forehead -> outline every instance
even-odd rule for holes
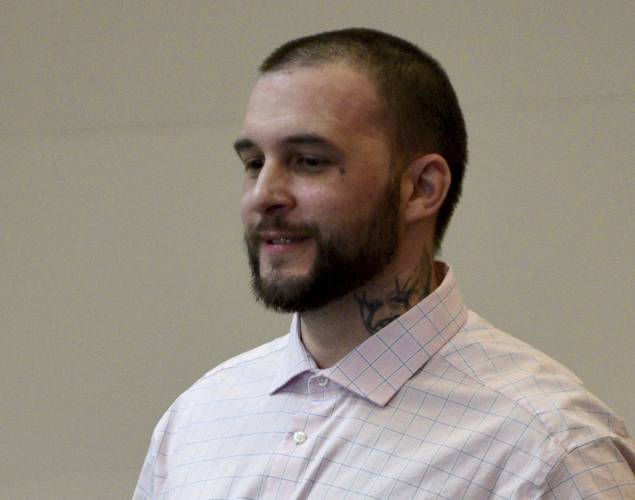
[[[248,101],[242,135],[251,137],[256,135],[308,133],[346,137],[375,135],[384,132],[383,107],[373,84],[365,74],[344,63],[331,63],[315,66],[293,67],[264,74],[256,83]]]

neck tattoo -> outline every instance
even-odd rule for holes
[[[388,287],[385,292],[381,293],[377,296],[370,296],[364,289],[354,295],[358,303],[362,320],[369,334],[374,334],[411,308],[414,304],[430,293],[430,289],[432,273],[431,260],[426,256],[423,261],[418,273],[404,281],[396,277],[394,284]]]

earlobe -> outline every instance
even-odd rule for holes
[[[405,209],[406,219],[410,222],[435,216],[446,197],[451,181],[451,175],[449,167],[445,159],[437,154],[429,154],[417,158],[407,166],[405,173],[405,180],[409,183],[408,190],[408,197]]]

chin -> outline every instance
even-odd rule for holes
[[[283,286],[286,281],[293,282],[300,280],[309,279],[314,271],[312,263],[301,264],[295,263],[291,265],[285,263],[279,264],[272,264],[261,259],[260,266],[260,280],[269,284],[278,284]]]
[[[306,298],[307,293],[310,289],[312,281],[311,277],[301,276],[287,277],[283,278],[278,276],[272,279],[261,275],[260,279],[252,281],[252,287],[256,297],[260,301],[268,308],[280,312],[290,313],[295,312],[304,312],[306,309]]]

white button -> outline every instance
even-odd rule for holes
[[[297,444],[301,444],[305,442],[307,438],[307,436],[304,432],[300,431],[296,431],[293,435],[293,438],[296,443]]]
[[[328,385],[329,380],[325,377],[319,377],[318,381],[318,385],[324,387]]]

